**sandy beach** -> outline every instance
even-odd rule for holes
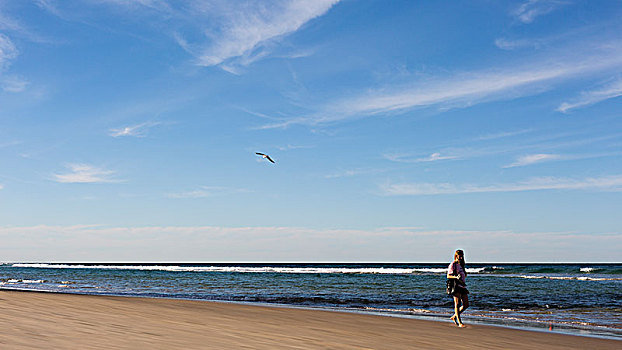
[[[450,322],[440,322],[337,312],[196,301],[124,297],[96,296],[14,291],[0,291],[0,348],[5,349],[266,349],[620,349],[621,341],[550,333],[527,331],[480,325],[471,325],[465,329],[458,329]]]

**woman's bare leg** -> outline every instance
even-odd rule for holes
[[[461,294],[457,293],[453,295],[454,303],[454,314],[451,318],[459,327],[463,327],[463,325],[460,316],[461,302],[462,298]]]
[[[459,314],[460,314],[466,310],[469,306],[468,294],[464,294],[462,295],[461,296],[461,306],[459,309]]]

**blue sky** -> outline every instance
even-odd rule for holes
[[[622,238],[622,3],[615,1],[417,1],[329,0],[298,1],[32,0],[0,0],[0,261],[447,261],[455,248],[466,249],[467,260],[485,262],[596,261],[621,262]],[[273,165],[254,154],[264,151],[277,161]]]

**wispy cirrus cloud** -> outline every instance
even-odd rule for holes
[[[161,122],[146,122],[138,124],[119,128],[114,128],[109,130],[109,135],[113,137],[122,137],[126,136],[141,137],[145,137],[149,129],[162,124]]]
[[[19,52],[9,37],[5,35],[0,33],[0,73],[9,66],[12,60],[16,58]]]
[[[436,152],[424,157],[414,157],[410,155],[404,154],[387,154],[383,155],[384,158],[391,161],[402,163],[409,163],[432,162],[444,160],[453,160],[460,159],[460,156],[457,155],[443,154],[440,152]]]
[[[60,183],[107,183],[122,182],[111,177],[116,173],[113,171],[99,168],[86,164],[68,164],[66,167],[71,171],[63,174],[53,174],[53,180]]]
[[[432,162],[442,160],[449,160],[456,159],[459,157],[452,155],[442,155],[441,153],[437,152],[425,157],[416,159],[416,161],[421,162]]]
[[[498,139],[510,137],[527,133],[532,132],[532,129],[522,129],[524,130],[509,131],[505,131],[494,133],[484,135],[476,137],[475,140],[480,141],[485,141]]]
[[[431,162],[447,160],[463,160],[478,157],[495,155],[514,151],[526,148],[536,147],[540,144],[532,144],[523,146],[503,147],[495,147],[489,146],[485,147],[479,146],[472,146],[473,143],[478,143],[492,141],[508,138],[532,132],[532,129],[523,129],[512,131],[503,131],[477,136],[473,138],[456,142],[452,142],[453,146],[440,147],[438,151],[432,153],[427,156],[422,156],[422,154],[404,152],[400,153],[389,153],[383,154],[383,158],[387,160],[399,163],[412,163]],[[460,143],[464,145],[460,146],[455,145]]]
[[[26,80],[15,75],[5,75],[4,73],[12,63],[19,55],[19,51],[9,37],[1,33],[0,34],[0,87],[3,91],[15,93],[24,91],[28,83]],[[2,19],[0,16],[0,22]]]
[[[224,0],[191,0],[180,2],[165,0],[104,0],[80,5],[88,7],[101,6],[121,8],[133,16],[148,17],[159,26],[152,28],[171,38],[178,45],[192,56],[196,65],[205,67],[216,66],[235,74],[239,74],[242,68],[271,55],[279,45],[282,39],[298,31],[310,21],[325,14],[341,0],[316,0],[312,1],[300,0],[255,1],[249,0],[232,1]],[[67,18],[67,13],[75,13],[72,8],[62,3],[48,0],[38,0],[37,4],[42,9],[61,18]],[[308,50],[295,48],[293,53],[279,53],[278,57],[294,58],[309,54]]]
[[[351,177],[368,174],[373,174],[378,173],[383,171],[384,170],[374,169],[350,169],[348,170],[343,170],[332,173],[324,176],[324,178],[329,179],[343,178],[347,177]]]
[[[523,182],[487,185],[469,184],[433,183],[418,183],[386,184],[381,187],[381,194],[392,196],[406,195],[410,196],[425,195],[441,195],[502,192],[515,192],[549,190],[588,190],[611,191],[615,192],[622,191],[622,175],[615,175],[596,178],[576,179],[549,177],[534,178]]]
[[[19,92],[24,91],[28,83],[26,80],[15,75],[6,76],[4,73],[15,59],[19,56],[19,52],[9,37],[0,33],[0,86],[4,91],[16,93]]]
[[[250,190],[239,188],[235,188],[215,186],[202,186],[195,190],[167,194],[166,197],[170,198],[183,199],[194,199],[235,194],[246,193],[250,192]]]
[[[462,103],[467,105],[475,101],[496,97],[495,94],[502,93],[540,83],[566,78],[602,69],[622,66],[622,52],[616,52],[609,56],[593,57],[580,62],[563,64],[559,63],[546,66],[541,66],[535,69],[527,68],[496,72],[480,72],[461,74],[446,79],[442,79],[424,84],[424,88],[412,88],[400,89],[388,94],[376,93],[343,101],[332,108],[350,114],[376,114],[444,103]],[[530,91],[513,91],[521,95],[530,93]],[[496,98],[507,98],[507,95],[501,95]]]
[[[526,39],[512,40],[505,38],[499,38],[495,40],[495,46],[503,50],[513,50],[525,48],[540,48],[544,43],[540,40]]]
[[[539,163],[553,161],[565,161],[574,160],[589,159],[607,157],[619,157],[622,153],[620,152],[605,152],[601,153],[581,154],[535,154],[519,156],[514,162],[503,167],[504,168],[508,168],[526,166]]]
[[[405,85],[389,87],[367,91],[327,103],[317,111],[306,116],[288,119],[262,126],[263,129],[274,128],[281,128],[297,124],[318,125],[383,114],[402,113],[411,109],[435,106],[442,108],[454,108],[471,106],[478,103],[507,99],[512,99],[552,89],[562,82],[588,75],[617,72],[622,71],[622,52],[617,45],[608,45],[604,43],[582,55],[557,55],[544,60],[540,59],[531,64],[514,67],[459,73],[448,76],[426,79]]]
[[[4,91],[14,93],[24,92],[30,83],[30,82],[23,78],[19,76],[13,75],[8,75],[10,76],[2,77],[0,83]]]
[[[313,19],[323,15],[340,0],[319,0],[315,1],[293,0],[282,0],[274,2],[251,2],[247,1],[227,2],[193,2],[193,8],[199,13],[218,25],[201,29],[206,34],[202,39],[191,41],[181,34],[176,34],[176,39],[179,45],[196,58],[196,64],[203,66],[219,66],[226,70],[236,73],[239,66],[246,66],[268,55],[272,46],[280,39],[299,30],[302,26]]]
[[[520,5],[513,13],[520,21],[527,24],[533,22],[536,18],[547,14],[565,5],[570,4],[566,1],[552,0],[528,0],[528,1]]]
[[[563,102],[557,109],[557,111],[564,112],[594,104],[603,101],[621,96],[622,96],[622,78],[618,77],[613,81],[606,84],[597,89],[583,92],[580,97],[571,102]]]
[[[4,33],[0,33],[0,90],[11,93],[19,93],[25,91],[30,83],[26,78],[18,74],[5,73],[9,70],[9,67],[17,58],[21,53],[10,37],[24,39],[32,42],[41,43],[49,43],[50,41],[21,24],[17,17],[9,15],[5,12],[3,7],[4,3],[0,2],[0,28]]]
[[[515,162],[503,167],[506,168],[517,167],[530,165],[532,164],[544,162],[554,160],[558,160],[563,158],[558,154],[533,154],[529,155],[520,156]]]
[[[6,1],[2,2],[0,0],[0,30],[10,34],[15,37],[23,38],[32,42],[39,43],[49,43],[53,41],[37,33],[27,26],[23,24],[19,18],[23,16],[14,15],[10,14],[6,9],[12,6],[3,6],[7,3]],[[47,1],[45,0],[39,0],[42,1]]]
[[[140,7],[145,7],[165,11],[171,10],[171,8],[166,0],[98,0],[98,2],[124,6],[133,7],[140,9]],[[40,6],[47,7],[52,6],[55,10],[55,6],[52,5],[49,0],[38,0]]]
[[[314,148],[314,146],[310,146],[298,145],[287,144],[286,146],[277,146],[276,148],[282,151],[287,151],[299,149],[309,149]]]
[[[509,168],[534,164],[550,161],[563,161],[609,157],[619,157],[622,153],[614,150],[620,147],[611,141],[619,140],[622,134],[617,133],[593,137],[585,137],[580,133],[566,133],[552,134],[547,132],[543,137],[516,138],[499,143],[497,139],[509,138],[531,132],[533,130],[519,130],[514,132],[503,132],[486,135],[462,141],[463,145],[457,146],[458,142],[454,142],[451,147],[440,147],[438,151],[422,157],[421,153],[408,152],[396,153],[387,153],[383,155],[384,159],[398,163],[413,163],[430,162],[444,160],[465,160],[484,157],[505,156],[518,154],[513,162],[502,167]],[[583,147],[587,145],[603,149],[603,151],[590,153],[576,153],[576,147]],[[557,154],[562,150],[575,153]],[[535,152],[528,154],[523,154],[526,152]],[[483,141],[487,144],[479,144]],[[492,140],[492,144],[487,142]]]

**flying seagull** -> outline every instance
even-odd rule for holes
[[[256,152],[256,154],[261,156],[266,159],[272,163],[276,163],[267,155],[259,152]]]

